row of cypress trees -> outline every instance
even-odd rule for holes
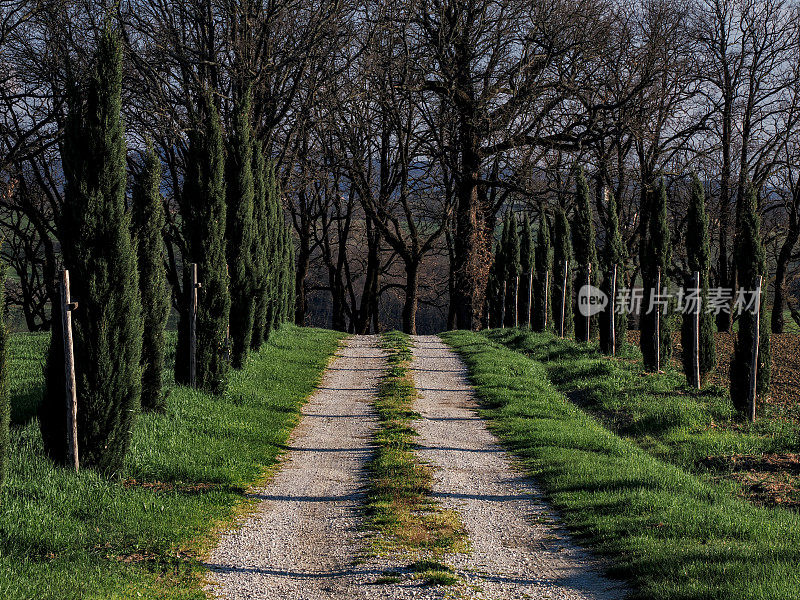
[[[72,316],[78,404],[78,440],[81,464],[109,473],[120,470],[128,447],[135,415],[140,410],[163,410],[165,406],[162,378],[165,356],[164,332],[170,308],[170,293],[164,262],[164,203],[161,193],[161,162],[151,143],[144,154],[142,167],[133,184],[129,211],[126,200],[127,173],[125,132],[121,116],[122,44],[118,33],[109,23],[101,35],[90,75],[84,83],[69,90],[69,109],[62,150],[65,184],[63,209],[56,219],[64,266],[70,273],[72,295],[79,303]],[[214,98],[208,90],[198,100],[187,155],[186,173],[180,198],[183,238],[183,288],[188,291],[191,262],[197,263],[202,284],[197,305],[197,387],[216,392],[224,388],[230,363],[241,368],[250,350],[257,350],[273,329],[288,319],[294,259],[290,231],[285,223],[273,164],[268,165],[251,129],[250,91],[242,92],[236,118],[226,144]],[[62,327],[54,326],[47,358],[45,391],[38,416],[46,452],[57,462],[65,463],[68,455],[64,397],[65,383]],[[176,382],[188,382],[188,301],[180,303],[179,338],[175,366]],[[6,454],[8,412],[2,389],[5,370],[0,366],[0,463]],[[0,361],[5,353],[4,331],[0,331]]]
[[[590,322],[591,332],[586,331],[587,320],[573,311],[573,276],[579,286],[589,283],[600,286],[614,306],[612,285],[616,266],[616,290],[625,286],[627,253],[620,231],[618,206],[612,193],[606,193],[602,208],[605,225],[605,241],[602,256],[598,259],[589,190],[583,171],[578,169],[575,182],[576,200],[572,224],[561,206],[555,208],[552,227],[545,214],[541,217],[535,246],[527,214],[523,219],[520,237],[516,232],[516,221],[509,211],[505,216],[501,238],[496,247],[487,294],[491,327],[529,324],[534,331],[553,330],[559,334],[563,309],[564,336],[575,334],[576,339],[585,340],[598,330],[601,352],[612,354],[611,311],[606,309]],[[646,311],[653,299],[658,311],[672,308],[669,298],[651,298],[651,294],[670,289],[670,276],[674,274],[668,214],[668,197],[665,183],[661,180],[645,192],[644,223],[639,251],[643,290],[640,343],[645,370],[654,371],[672,356],[672,319],[661,313],[656,336],[656,311]],[[682,275],[684,290],[695,288],[695,271],[700,277],[699,357],[701,383],[714,369],[716,363],[713,316],[706,308],[709,302],[710,256],[709,225],[702,182],[693,174],[687,219],[686,249],[689,272]],[[736,241],[736,256],[743,288],[748,290],[758,275],[766,276],[765,253],[761,239],[755,192],[751,190],[741,211]],[[750,378],[756,316],[748,310],[739,314],[739,332],[730,368],[731,396],[737,409],[744,412]],[[757,386],[760,395],[769,389],[770,370],[769,333],[762,294],[761,320]],[[684,369],[690,382],[694,379],[694,310],[684,312],[681,327]],[[624,314],[614,319],[616,352],[625,344],[628,321]],[[533,268],[532,280],[533,322],[528,324],[528,291],[526,274]],[[518,302],[525,315],[517,320],[512,312]],[[521,281],[519,300],[514,299],[516,281]],[[591,274],[587,273],[589,263],[594,267]]]
[[[4,319],[0,319],[0,487],[6,478],[10,444],[10,416],[11,410],[8,386],[7,349],[7,331]],[[5,269],[0,265],[0,306],[4,306],[5,278]]]
[[[225,388],[229,367],[242,368],[251,350],[258,350],[274,329],[288,320],[292,293],[291,283],[294,270],[294,253],[290,230],[283,218],[280,190],[273,163],[268,164],[260,143],[256,140],[252,126],[252,91],[246,87],[237,96],[234,122],[226,146],[217,109],[210,93],[204,95],[199,107],[195,129],[190,136],[190,162],[182,196],[186,247],[184,258],[184,290],[191,289],[191,263],[197,263],[200,283],[196,324],[196,385],[202,389],[218,392]],[[179,316],[179,337],[176,355],[176,381],[189,384],[190,307],[185,301]]]

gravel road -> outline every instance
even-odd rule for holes
[[[368,400],[376,393],[379,379],[386,367],[386,361],[376,336],[350,337],[330,365],[320,386],[304,407],[302,419],[292,435],[286,458],[268,487],[252,492],[261,500],[255,513],[237,530],[224,533],[218,546],[209,558],[209,591],[228,600],[313,600],[363,597],[356,589],[377,578],[375,572],[356,563],[365,542],[360,510],[365,479],[364,466],[371,453],[370,438],[376,422]]]
[[[414,424],[419,433],[420,457],[435,467],[434,495],[444,507],[458,511],[469,534],[472,547],[472,554],[448,556],[448,563],[477,588],[474,597],[494,600],[524,598],[578,600],[623,598],[625,594],[618,583],[603,578],[596,562],[572,543],[564,532],[555,525],[554,515],[543,502],[535,484],[520,473],[475,412],[476,401],[468,381],[466,369],[458,356],[436,336],[416,336],[412,371],[420,397],[415,407],[423,418]]]
[[[423,417],[414,423],[419,432],[420,457],[436,467],[434,495],[445,508],[457,509],[469,533],[472,552],[444,557],[464,580],[464,585],[427,587],[414,577],[402,577],[401,583],[380,582],[386,572],[407,573],[410,557],[371,556],[362,508],[366,480],[365,463],[369,459],[376,418],[370,405],[387,364],[377,336],[356,336],[349,338],[327,370],[321,384],[304,407],[302,420],[292,435],[284,461],[267,487],[251,491],[259,502],[253,514],[231,531],[225,531],[208,561],[208,594],[227,600],[422,600],[457,598],[496,600],[519,598],[581,600],[602,600],[623,597],[621,589],[602,577],[590,556],[576,548],[555,524],[533,483],[518,473],[474,410],[476,403],[461,360],[435,336],[417,336],[412,372],[421,395],[416,407]]]

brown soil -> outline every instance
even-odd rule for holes
[[[800,359],[800,334],[772,334],[771,338],[772,360],[772,381],[770,394],[766,401],[767,415],[771,418],[787,418],[800,422]],[[710,378],[710,382],[727,389],[729,385],[728,366],[734,351],[736,333],[715,333],[717,359],[717,368]],[[680,340],[680,332],[675,332],[673,340],[674,348],[673,362],[679,368],[683,349]],[[639,331],[628,331],[628,343],[639,345]]]
[[[778,505],[794,509],[800,509],[800,454],[766,454],[758,456],[746,455],[738,455],[710,457],[705,461],[711,469],[724,474],[720,476],[736,481],[741,487],[741,495],[756,504],[772,506]]]
[[[743,497],[757,504],[772,506],[778,505],[796,510],[800,509],[800,454],[779,454],[715,456],[706,458],[704,463],[712,471],[720,474],[718,478],[732,480],[738,483]],[[772,360],[772,375],[770,395],[760,403],[758,411],[762,418],[778,420],[785,419],[800,424],[800,334],[773,334],[771,338]],[[710,383],[718,385],[725,389],[729,386],[729,364],[734,351],[736,333],[716,333],[717,368],[710,378]],[[675,332],[674,337],[674,361],[676,366],[680,367],[682,349],[680,341],[680,332]],[[629,331],[628,343],[639,344],[639,331]]]

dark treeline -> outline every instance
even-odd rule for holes
[[[494,318],[486,293],[497,282],[490,268],[506,210],[528,215],[535,238],[543,215],[555,229],[570,222],[577,270],[584,252],[599,252],[592,280],[602,283],[606,233],[616,217],[615,259],[623,284],[654,278],[643,266],[650,227],[657,226],[664,196],[671,254],[663,278],[682,284],[691,261],[685,233],[691,215],[692,171],[702,184],[709,224],[708,284],[736,289],[741,283],[735,244],[750,185],[754,189],[766,262],[771,331],[784,331],[786,314],[799,314],[791,293],[797,277],[800,228],[800,72],[797,3],[791,0],[663,0],[626,3],[603,0],[553,3],[507,0],[365,2],[133,0],[116,5],[68,0],[38,3],[11,0],[0,7],[0,45],[7,68],[0,77],[0,145],[2,256],[10,268],[7,299],[30,329],[48,329],[61,259],[57,222],[66,197],[61,156],[70,88],[88,76],[105,21],[113,16],[123,40],[122,108],[131,174],[145,169],[146,139],[151,139],[163,171],[164,252],[173,310],[187,314],[185,256],[196,254],[198,230],[185,216],[199,195],[214,192],[212,172],[197,172],[196,150],[213,146],[213,112],[218,113],[223,156],[213,165],[238,191],[221,199],[229,216],[225,246],[210,244],[207,269],[230,281],[234,364],[239,364],[248,342],[240,334],[260,309],[240,299],[259,292],[257,265],[230,271],[231,257],[244,256],[258,182],[249,180],[243,163],[263,151],[293,230],[292,240],[276,240],[296,255],[293,288],[293,320],[361,333],[398,326],[409,332],[453,327],[476,328]],[[551,320],[560,317],[559,245],[553,243],[554,269],[547,304]],[[568,330],[586,335],[570,304]],[[732,320],[725,310],[716,317],[716,328],[729,331]],[[529,274],[509,284],[524,292],[537,276]],[[593,227],[598,239],[596,251],[580,242]],[[575,169],[582,168],[587,185],[576,186]],[[610,216],[603,189],[613,197],[615,216]],[[251,135],[256,151],[241,141]],[[506,298],[502,318],[511,318]]]

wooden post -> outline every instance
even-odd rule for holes
[[[198,267],[196,263],[192,263],[191,268],[191,284],[189,292],[190,296],[189,301],[190,305],[189,334],[189,382],[191,387],[196,387],[196,325],[198,301],[198,290],[201,286],[198,280]]]
[[[656,368],[656,372],[660,372],[660,344],[660,312],[657,308],[655,311],[655,348]],[[655,293],[660,294],[661,286],[661,267],[658,266],[656,288]]]
[[[564,272],[562,292],[561,314],[560,317],[560,337],[564,339],[565,315],[566,293],[567,280],[569,268],[569,260],[566,260],[564,264]]]
[[[516,275],[515,280],[515,290],[514,313],[514,324],[517,328],[519,324],[519,317],[518,319],[519,311],[519,283],[520,279],[519,275]]]
[[[761,301],[762,277],[759,275],[756,280],[756,301],[754,313],[755,322],[754,325],[754,334],[751,363],[748,404],[750,421],[754,422],[756,418],[757,376],[759,347],[760,345],[760,305]]]
[[[615,356],[616,350],[616,340],[615,317],[616,280],[617,278],[617,265],[615,264],[612,269],[611,296],[609,300],[609,308],[610,312],[609,314],[610,334],[609,338],[611,341],[611,353],[612,357]]]
[[[590,331],[591,317],[591,313],[589,309],[592,307],[587,307],[586,324],[586,343],[590,343]],[[588,262],[587,267],[587,292],[591,293],[590,289],[591,285],[591,280],[592,264]]]
[[[544,300],[543,331],[547,330],[548,323],[549,299],[549,275],[550,271],[548,269],[545,273]]]
[[[527,321],[529,329],[532,329],[532,320],[533,312],[532,297],[533,275],[533,267],[530,268],[529,275],[529,282],[528,305],[528,310]]]
[[[701,307],[700,284],[700,274],[697,270],[694,275],[696,292],[698,296],[698,300],[693,321],[693,370],[694,384],[697,390],[701,389],[700,369],[700,325]]]
[[[507,288],[506,281],[503,281],[501,285],[501,304],[500,311],[501,329],[505,329],[505,322],[506,294]]]
[[[79,454],[77,432],[77,399],[71,313],[77,308],[78,303],[71,303],[69,270],[63,270],[61,281],[61,310],[63,334],[63,344],[65,363],[67,434],[68,451],[71,466],[78,472],[79,468]]]
[[[226,333],[224,343],[224,354],[226,362],[230,363],[231,359],[231,353],[232,347],[230,333],[230,321],[228,317],[228,322],[226,326]],[[226,279],[228,288],[230,288],[229,266],[226,262]]]

